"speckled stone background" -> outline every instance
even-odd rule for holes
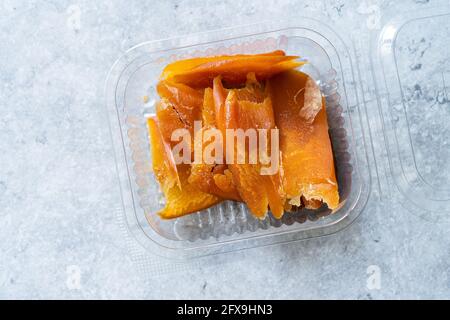
[[[279,17],[287,12],[310,16],[321,14],[328,22],[350,31],[354,36],[368,27],[376,27],[377,17],[386,12],[428,8],[436,3],[432,0],[372,1],[276,1],[225,0],[219,1],[30,1],[2,0],[0,4],[0,154],[0,298],[82,298],[256,298],[356,298],[367,299],[390,298],[450,298],[450,248],[449,219],[429,220],[406,209],[400,196],[383,191],[383,181],[372,190],[372,195],[361,217],[349,228],[334,236],[283,245],[255,249],[187,262],[168,261],[144,251],[117,221],[121,206],[112,148],[104,106],[103,86],[111,65],[125,50],[141,42]],[[420,52],[412,50],[410,54],[412,69],[419,67]],[[440,161],[442,181],[448,183],[448,163]],[[448,97],[440,96],[440,106],[448,115]],[[449,155],[446,141],[437,152]],[[448,61],[443,66],[449,71]]]

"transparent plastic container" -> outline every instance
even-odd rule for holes
[[[327,25],[326,20],[305,18],[284,19],[284,23],[269,22],[191,35],[178,38],[143,43],[131,49],[115,63],[110,72],[106,85],[106,102],[115,153],[125,215],[129,230],[140,243],[154,253],[167,257],[186,258],[220,253],[333,234],[346,228],[362,213],[373,187],[383,190],[385,183],[392,187],[387,190],[401,194],[407,207],[427,219],[438,221],[448,220],[450,208],[449,105],[447,84],[450,79],[450,51],[448,44],[450,33],[450,7],[446,5],[427,10],[403,13],[398,17],[383,17],[381,28],[370,31],[363,38],[349,39],[334,26]],[[245,205],[228,201],[206,210],[173,220],[162,220],[156,213],[163,205],[163,198],[151,169],[151,159],[145,114],[154,112],[154,103],[158,98],[155,88],[159,75],[166,64],[177,59],[205,55],[266,52],[277,49],[285,50],[287,54],[300,55],[310,62],[301,69],[318,82],[327,100],[327,110],[341,200],[340,206],[333,212],[323,208],[316,211],[304,210],[294,214],[287,214],[279,221],[270,216],[261,221],[252,217]],[[411,50],[419,50],[416,63],[411,66]],[[382,201],[388,202],[391,195],[381,192]],[[435,34],[436,25],[440,26],[441,34]],[[148,96],[150,102],[144,103],[143,96]]]

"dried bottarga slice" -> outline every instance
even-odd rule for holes
[[[189,133],[191,139],[190,146],[185,147],[190,149],[193,143],[192,139],[194,135],[194,121],[201,121],[204,89],[194,89],[186,85],[169,81],[160,81],[157,86],[157,90],[161,98],[156,105],[156,114],[158,119],[159,127],[165,141],[173,147],[179,143],[182,138],[183,133]],[[176,131],[179,129],[187,129],[184,131]],[[186,155],[187,159],[190,156]]]
[[[194,186],[188,183],[188,178],[190,173],[190,169],[189,165],[182,164],[174,167],[174,162],[170,160],[171,154],[171,150],[167,146],[162,137],[157,118],[151,117],[147,120],[150,138],[152,158],[153,170],[163,192],[165,197],[166,203],[165,207],[157,213],[163,218],[166,219],[176,218],[191,213],[205,209],[222,201],[219,197],[203,192]]]
[[[300,61],[296,61],[297,56],[286,56],[283,51],[279,50],[273,52],[261,54],[247,55],[241,54],[194,58],[176,61],[166,66],[163,71],[161,77],[162,80],[170,80],[178,83],[182,83],[190,86],[204,88],[212,85],[213,79],[218,76],[221,76],[224,83],[228,85],[240,85],[244,84],[247,78],[247,74],[254,73],[257,80],[262,81],[278,73],[298,67],[306,62]]]
[[[170,219],[175,218],[199,211],[206,209],[221,202],[223,199],[208,193],[203,192],[194,185],[190,184],[188,180],[190,173],[190,167],[187,165],[179,165],[178,170],[181,183],[181,189],[176,187],[170,189],[165,192],[166,205],[158,214],[165,219]]]
[[[281,217],[284,211],[284,201],[282,193],[280,193],[280,186],[276,183],[278,179],[273,177],[279,174],[278,170],[272,175],[265,175],[261,174],[262,165],[258,159],[256,163],[249,162],[251,149],[247,145],[241,150],[245,150],[244,160],[241,164],[238,159],[238,141],[235,139],[233,151],[226,147],[225,153],[227,157],[227,161],[228,167],[232,175],[232,179],[237,189],[242,200],[246,203],[253,215],[261,219],[265,218],[269,207],[275,217]],[[250,87],[245,89],[245,95],[241,95],[244,91],[239,92],[240,89],[235,89],[225,90],[222,85],[220,78],[215,78],[213,87],[216,109],[216,123],[218,128],[223,132],[228,129],[233,129],[235,133],[238,128],[244,131],[248,129],[265,129],[268,134],[269,130],[275,128],[275,124],[270,97],[266,94],[262,102],[255,102],[261,94],[258,90],[265,90],[261,87],[253,87],[255,91],[253,95],[249,94]],[[246,101],[246,97],[252,97]]]
[[[156,116],[152,116],[147,119],[148,130],[151,148],[153,171],[163,190],[168,190],[176,186],[180,189],[181,185],[176,165],[170,145],[165,140],[163,136],[158,118]]]
[[[158,120],[158,124],[162,135],[164,140],[172,146],[176,143],[171,140],[173,132],[178,129],[185,129],[192,133],[192,127],[188,124],[183,119],[176,110],[172,103],[171,103],[165,98],[163,98],[156,103],[156,115]]]
[[[309,124],[313,123],[317,115],[322,109],[323,102],[322,101],[322,95],[319,87],[315,81],[311,77],[307,77],[307,78],[304,90],[304,100],[305,102],[303,106],[300,111],[300,116],[305,119],[305,121]]]
[[[191,167],[191,173],[188,180],[190,184],[194,185],[200,190],[228,200],[242,201],[232,180],[232,177],[226,164],[224,164],[224,160],[222,156],[219,163],[206,163],[204,158],[200,163],[193,163]],[[202,112],[203,128],[195,134],[202,135],[204,131],[216,129],[215,124],[215,111],[212,88],[205,88]],[[201,149],[202,156],[209,143],[213,143],[216,141],[203,141],[202,137],[199,138],[202,140],[196,139],[194,143],[194,149]]]
[[[195,89],[181,83],[177,83],[169,80],[160,81],[157,85],[157,91],[161,98],[167,101],[167,104],[169,104],[177,114],[181,122],[188,127],[192,127],[195,120],[200,120],[202,111],[204,90]]]
[[[188,179],[189,183],[204,192],[215,195],[223,199],[238,201],[242,201],[234,185],[231,175],[227,173],[228,169],[228,165],[207,164],[204,163],[192,165],[190,175]]]
[[[215,110],[214,103],[213,92],[212,88],[205,88],[202,109],[202,117],[203,125],[206,126],[215,126]]]
[[[327,204],[330,209],[335,209],[339,203],[338,185],[336,179],[332,149],[328,131],[328,125],[326,112],[325,99],[321,97],[319,88],[311,83],[312,79],[304,73],[292,70],[278,75],[270,79],[269,83],[276,123],[280,131],[280,147],[282,155],[283,179],[283,185],[289,204],[295,206],[304,205],[308,208],[316,208],[323,203]],[[320,95],[321,107],[317,113],[318,94]]]

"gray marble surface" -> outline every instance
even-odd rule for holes
[[[374,187],[368,204],[360,218],[345,231],[330,237],[250,250],[186,262],[168,261],[143,250],[117,220],[121,206],[113,153],[104,106],[103,87],[109,68],[124,51],[140,42],[280,17],[286,12],[312,16],[320,13],[331,23],[355,33],[374,28],[383,12],[427,8],[435,4],[433,0],[367,1],[362,5],[360,1],[281,1],[275,6],[272,1],[84,1],[27,1],[3,0],[0,4],[0,102],[2,113],[0,120],[0,298],[71,298],[75,299],[98,298],[256,298],[357,298],[366,299],[389,298],[450,298],[450,249],[449,219],[429,220],[406,209],[400,196]],[[412,63],[418,53],[411,52]]]

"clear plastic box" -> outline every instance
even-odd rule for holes
[[[450,80],[450,51],[448,44],[450,33],[450,6],[446,5],[427,10],[403,13],[397,17],[380,17],[381,28],[369,31],[363,38],[352,39],[334,26],[328,26],[326,20],[306,18],[285,19],[283,23],[266,22],[164,40],[143,43],[131,49],[115,63],[110,72],[106,85],[106,102],[115,153],[125,215],[129,230],[144,247],[159,255],[178,258],[194,257],[333,234],[348,226],[361,214],[374,187],[380,190],[382,200],[388,203],[390,195],[383,192],[385,183],[394,187],[389,190],[401,194],[407,207],[427,219],[442,221],[448,219],[450,208],[449,113],[448,84]],[[145,114],[154,112],[154,101],[158,99],[155,86],[162,68],[171,61],[182,58],[204,55],[265,52],[276,49],[307,58],[310,63],[301,69],[318,81],[327,100],[327,110],[340,190],[341,204],[333,213],[325,209],[287,214],[279,221],[270,216],[262,221],[254,219],[243,204],[227,202],[206,210],[174,220],[162,220],[155,213],[163,204],[158,184],[151,173],[151,161]],[[405,58],[417,51],[417,61]],[[150,103],[143,103],[143,96],[149,96]]]

